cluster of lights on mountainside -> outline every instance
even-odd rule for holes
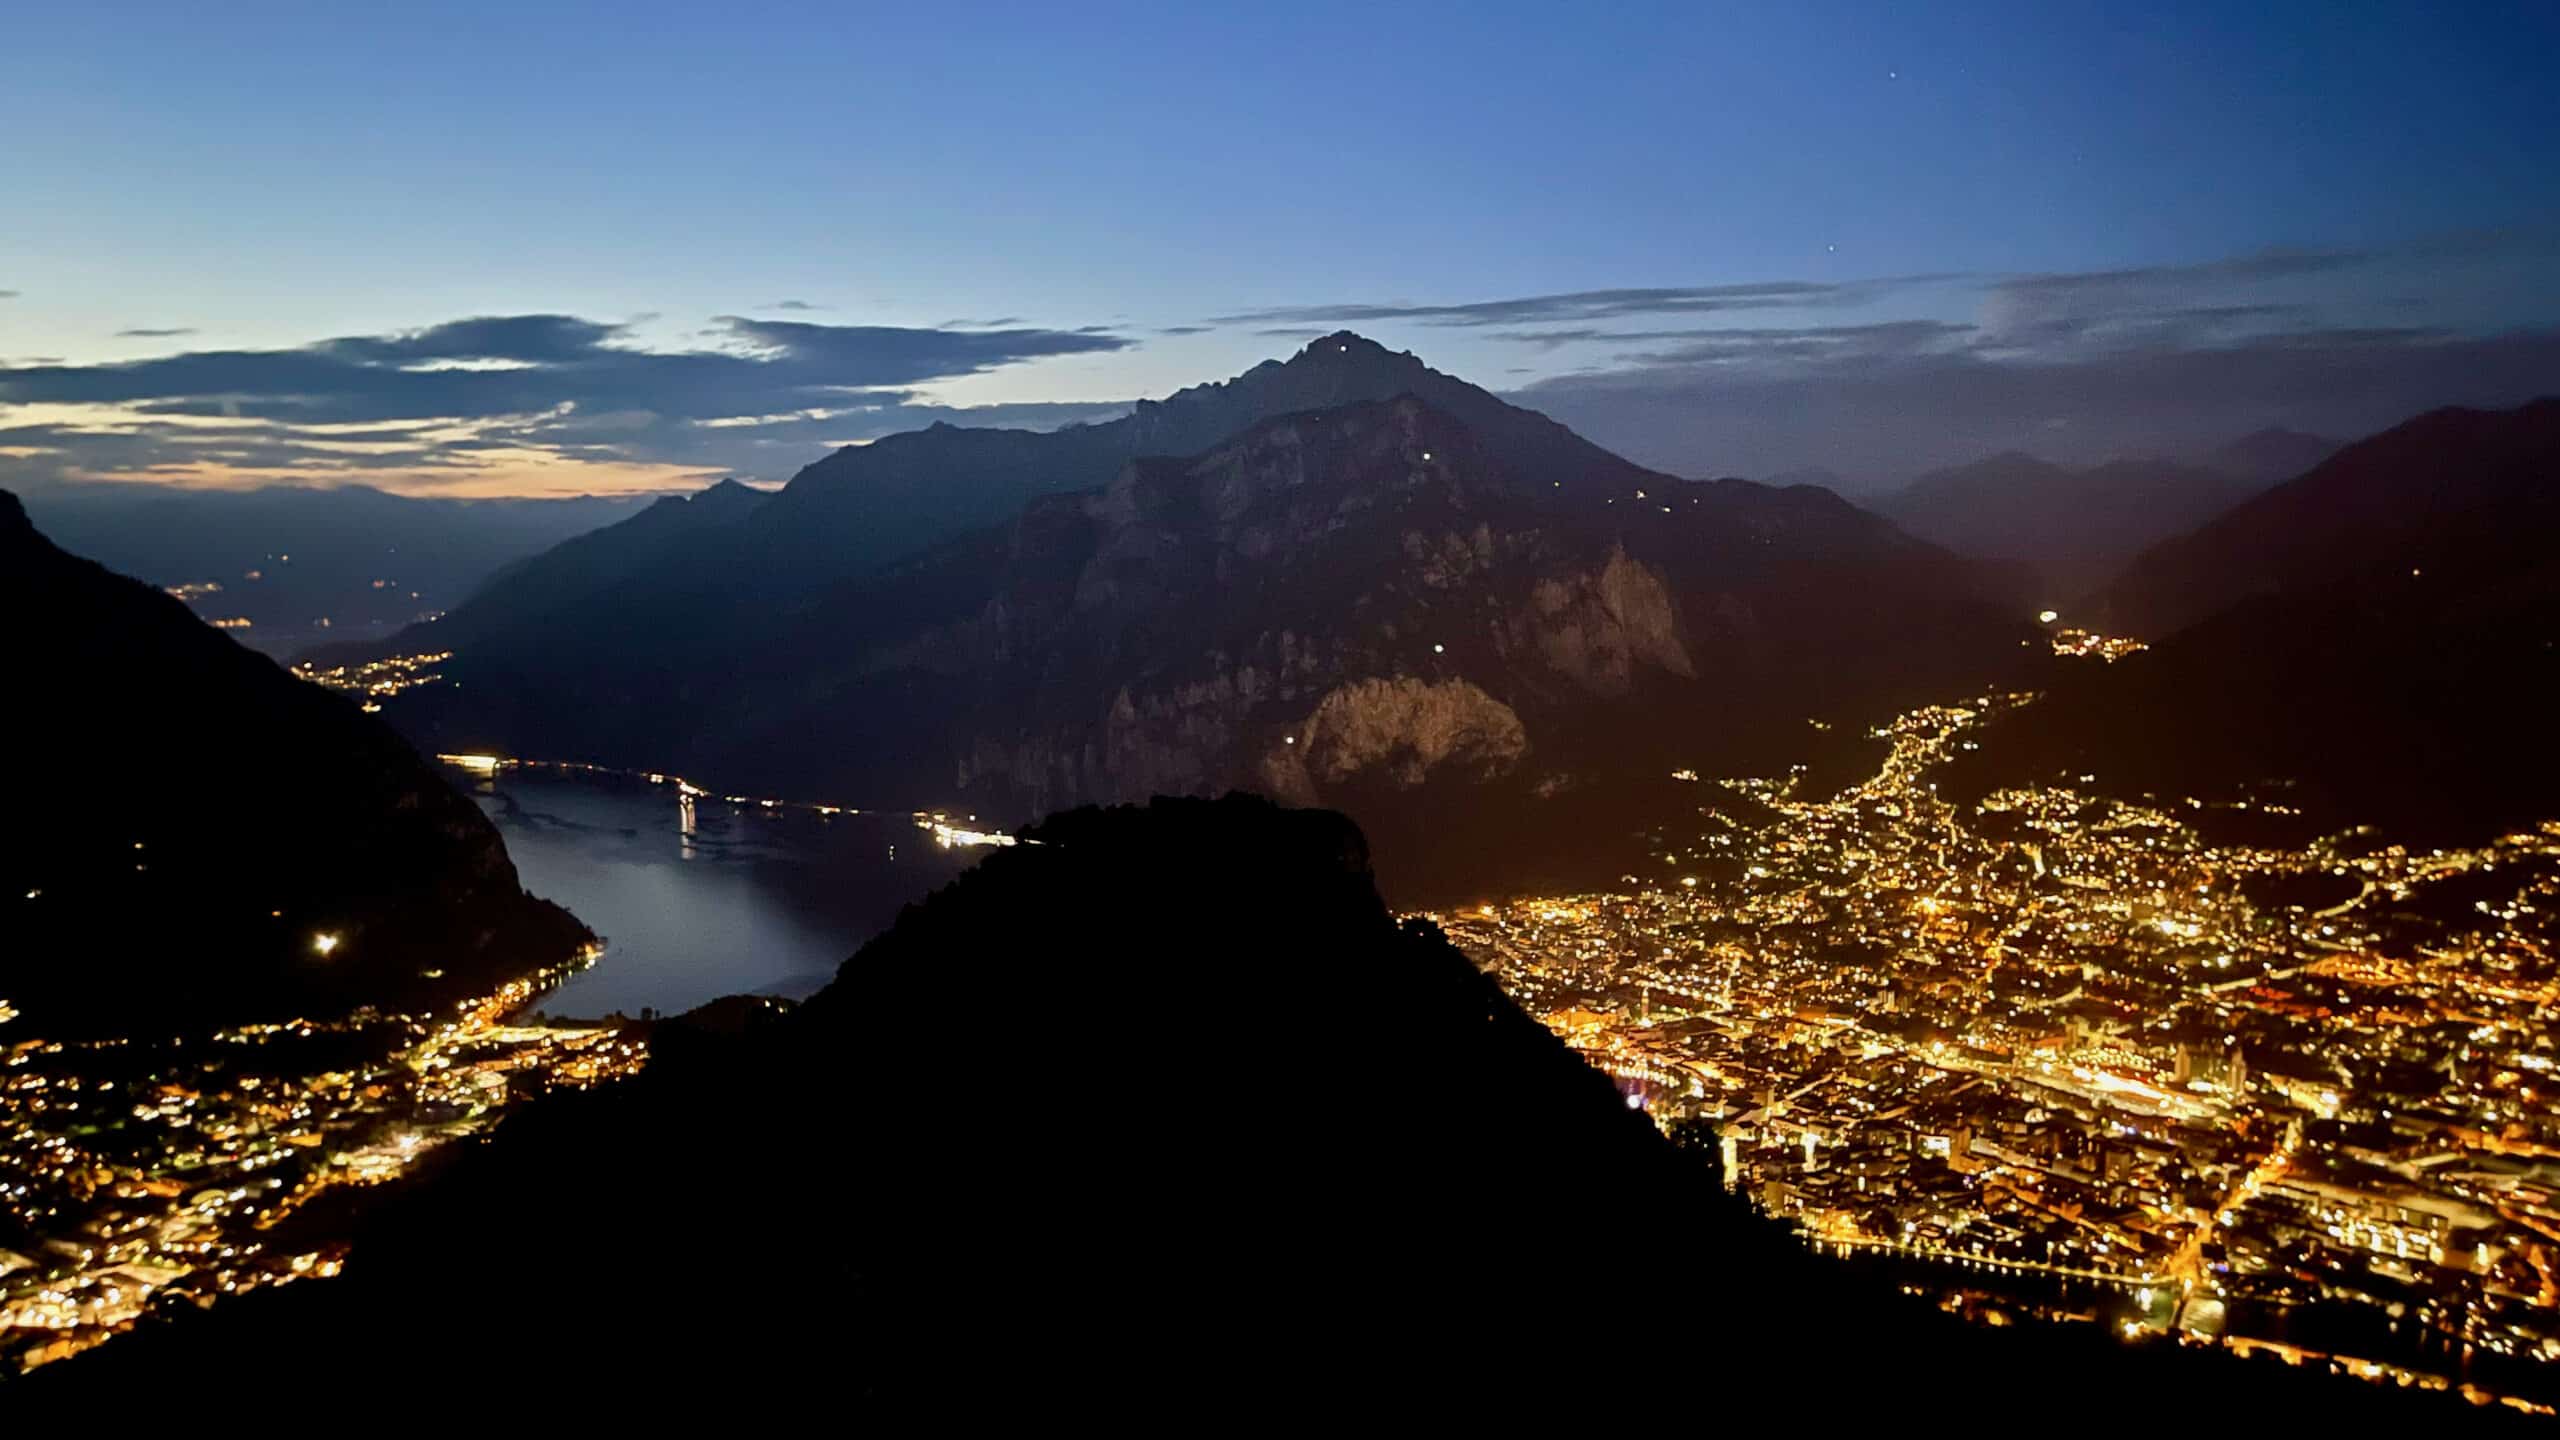
[[[407,690],[438,683],[443,679],[436,667],[453,658],[451,650],[388,657],[324,668],[305,661],[292,666],[295,675],[329,689],[356,697],[366,713],[379,713],[384,701]]]

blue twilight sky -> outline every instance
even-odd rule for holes
[[[346,483],[469,494],[673,487],[730,470],[776,480],[828,447],[939,418],[1050,425],[1239,370],[1344,324],[1539,407],[1646,462],[1697,474],[1834,468],[1855,488],[2012,445],[2071,459],[2200,448],[2270,423],[2345,435],[2439,402],[2507,403],[2560,387],[2560,6],[2549,4],[1336,5],[26,4],[0,12],[0,482]]]

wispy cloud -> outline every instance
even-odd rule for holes
[[[1906,280],[1849,283],[1790,281],[1705,286],[1601,289],[1459,303],[1344,303],[1284,306],[1211,317],[1210,325],[1340,325],[1406,322],[1455,327],[1584,322],[1643,315],[1694,314],[1846,304],[1873,297],[1879,287],[1916,283],[1933,277],[1911,277]]]
[[[921,402],[915,387],[1048,357],[1124,350],[1136,341],[1107,331],[1015,328],[965,330],[833,325],[739,316],[717,317],[705,349],[643,349],[624,326],[567,315],[478,316],[393,334],[338,337],[283,351],[205,350],[119,363],[0,365],[0,427],[12,406],[83,407],[81,423],[9,427],[0,470],[103,473],[204,466],[292,472],[489,465],[498,452],[639,465],[691,464],[784,475],[826,447],[944,418],[996,419]],[[1030,407],[1005,417],[1025,424],[1093,417],[1113,406]],[[385,429],[360,452],[344,437],[347,426]]]
[[[152,328],[138,327],[123,329],[115,332],[116,338],[171,338],[189,336],[198,333],[194,327],[180,327]]]
[[[824,310],[825,306],[797,299],[782,299],[759,308],[788,312],[812,312]]]
[[[1487,332],[1483,338],[1553,350],[1567,345],[1666,346],[1670,348],[1625,351],[1617,358],[1636,365],[1689,364],[1732,359],[1765,360],[1788,354],[1801,358],[1903,350],[1973,334],[1976,326],[1928,320],[1896,320],[1857,325],[1790,327],[1702,327],[1634,330],[1585,327],[1544,330]]]
[[[562,409],[644,410],[692,419],[746,416],[841,404],[868,391],[922,384],[1048,356],[1113,351],[1135,343],[1115,335],[1029,329],[970,331],[834,326],[730,316],[714,322],[725,348],[671,352],[636,349],[618,326],[561,314],[471,318],[392,335],[344,337],[282,351],[202,351],[121,363],[0,368],[0,403],[131,405],[148,413],[285,419],[312,423],[537,416]]]
[[[1479,332],[1480,338],[1551,352],[1572,371],[1549,367],[1517,397],[1639,460],[1684,473],[1762,474],[1819,464],[1877,484],[2010,447],[2077,461],[2201,449],[2271,424],[2336,435],[2368,433],[2424,409],[2454,403],[2506,405],[2560,390],[2560,232],[2522,229],[2433,237],[2390,248],[2260,251],[2188,264],[1875,282],[1858,322],[1667,325],[1530,323]]]
[[[924,386],[1052,357],[1109,355],[1151,338],[1226,328],[1290,345],[1347,325],[1440,332],[1459,358],[1425,357],[1525,385],[1518,397],[1641,461],[1682,472],[1763,474],[1817,465],[1878,482],[2010,447],[2068,460],[2206,446],[2270,424],[2348,436],[2442,403],[2504,404],[2560,389],[2560,231],[2511,230],[2440,236],[2386,249],[2273,249],[2191,263],[2088,270],[1607,288],[1432,303],[1308,303],[1244,310],[1192,325],[1038,327],[1011,317],[914,327],[817,324],[804,300],[711,320],[677,348],[650,342],[668,330],[557,313],[474,317],[397,333],[335,337],[283,350],[194,349],[124,362],[0,361],[0,482],[40,474],[184,474],[211,468],[290,478],[392,474],[409,486],[460,484],[531,456],[562,466],[682,467],[780,478],[829,447],[943,420],[1038,427],[1108,418],[1126,405],[1063,403],[948,410],[925,401]]]
[[[1740,335],[1629,359],[1612,368],[1539,380],[1513,396],[1648,464],[1682,473],[1762,475],[1818,464],[1874,487],[1938,466],[2015,448],[2075,463],[2123,456],[2196,453],[2256,429],[2278,426],[2343,437],[2370,433],[2423,410],[2456,403],[2504,407],[2560,390],[2560,328],[2485,335],[2359,327],[2282,330],[2200,344],[2111,344],[2021,352],[1982,345],[1967,326],[1858,336]]]

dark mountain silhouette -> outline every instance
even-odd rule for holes
[[[1625,465],[1547,419],[1346,331],[1312,343],[1285,361],[1268,361],[1231,380],[1191,387],[1112,421],[1045,432],[936,426],[841,449],[804,469],[770,498],[730,483],[712,489],[708,510],[658,508],[581,544],[535,558],[435,623],[375,644],[331,651],[331,658],[457,648],[494,664],[531,672],[565,636],[596,640],[595,629],[651,630],[658,645],[685,647],[709,611],[744,626],[772,602],[843,580],[976,528],[1007,521],[1037,497],[1100,487],[1135,457],[1194,455],[1261,421],[1283,415],[1414,394],[1475,426],[1521,460],[1563,478],[1588,467]],[[696,658],[689,649],[668,661],[678,671]],[[704,595],[703,577],[716,577],[717,599]]]
[[[2516,547],[2515,527],[2548,526],[2555,500],[2553,448],[2560,431],[2560,399],[2546,399],[2508,412],[2440,409],[2348,447],[2301,476],[2265,493],[2196,532],[2151,548],[2099,597],[2103,622],[2143,636],[2164,636],[2257,596],[2314,590],[2409,570],[2439,557],[2447,570],[2466,568],[2474,552],[2500,555]]]
[[[402,496],[358,486],[330,488],[270,487],[246,491],[181,491],[166,486],[102,483],[60,487],[23,497],[34,521],[63,548],[159,586],[217,582],[223,588],[194,602],[199,614],[251,620],[234,638],[269,655],[290,656],[320,639],[374,642],[412,623],[420,614],[453,607],[504,567],[637,511],[642,502],[620,498],[461,500]]]
[[[1108,1416],[1118,1424],[1425,1411],[1439,1418],[1573,1411],[1694,1416],[1760,1394],[1860,1420],[1924,1414],[1961,1375],[2014,1410],[2140,1393],[2192,1407],[2281,1403],[2308,1417],[2441,1418],[2471,1413],[2447,1398],[2410,1396],[2166,1348],[2128,1352],[2100,1333],[1977,1329],[1819,1261],[1717,1186],[1712,1145],[1676,1147],[1424,923],[1396,924],[1375,893],[1359,833],[1339,817],[1236,798],[1058,815],[906,914],[799,1011],[735,1000],[656,1029],[651,1066],[635,1081],[537,1103],[369,1220],[343,1277],[228,1301],[35,1373],[27,1398],[67,1404],[193,1387],[291,1359],[299,1403],[401,1394],[427,1357],[468,1342],[479,1403],[577,1395],[584,1410],[714,1403],[741,1425],[822,1402],[833,1416],[956,1425]],[[1706,1386],[1646,1381],[1658,1356],[1714,1377]]]
[[[502,978],[565,960],[587,935],[564,911],[523,895],[494,827],[386,726],[345,699],[304,683],[197,620],[177,599],[59,550],[37,533],[14,497],[0,491],[0,603],[16,618],[6,656],[11,698],[0,709],[0,748],[13,758],[12,801],[20,816],[0,848],[0,994],[23,1013],[17,1033],[48,1036],[314,1013],[366,1002],[401,1007],[484,992]]]
[[[2251,433],[2200,458],[2199,464],[2258,486],[2269,486],[2303,474],[2341,449],[2339,441],[2282,428],[2270,428]]]
[[[455,646],[457,689],[419,691],[394,713],[440,748],[483,748],[674,769],[732,787],[897,808],[959,801],[1001,816],[1237,785],[1350,807],[1401,858],[1420,829],[1452,873],[1504,848],[1496,812],[1544,831],[1609,778],[1789,755],[1815,713],[1868,717],[1885,705],[1988,683],[2027,656],[2023,598],[1998,593],[2000,577],[1908,537],[1823,490],[1677,480],[1624,462],[1547,420],[1346,334],[1318,341],[1295,358],[1133,413],[1119,445],[1178,443],[1273,405],[1315,398],[1329,407],[1263,418],[1190,458],[1120,459],[1103,485],[1039,497],[1004,523],[954,536],[885,568],[846,561],[824,584],[774,582],[824,547],[813,537],[859,534],[874,491],[827,467],[866,464],[896,487],[925,486],[932,468],[886,469],[906,447],[1019,457],[1056,445],[1081,458],[1092,437],[925,431],[823,462],[709,544],[682,543],[644,577],[619,581],[578,621]],[[1055,479],[1025,460],[1004,485]],[[950,477],[947,489],[980,482],[984,467]],[[1394,398],[1332,403],[1396,385]]]
[[[1234,379],[1187,388],[1161,401],[1142,401],[1123,419],[1044,434],[938,426],[839,451],[802,471],[775,501],[761,525],[767,561],[780,575],[837,580],[972,528],[1005,521],[1038,496],[1101,486],[1133,458],[1193,456],[1271,418],[1413,395],[1465,422],[1525,467],[1562,479],[1625,464],[1555,423],[1348,331],[1316,339],[1286,361],[1266,361]]]
[[[751,789],[899,807],[956,800],[999,815],[1234,786],[1350,806],[1400,860],[1484,883],[1514,842],[1608,798],[1595,780],[1789,755],[1809,714],[1869,714],[1916,696],[1982,684],[2022,658],[2020,609],[1982,599],[1974,571],[1823,492],[1663,478],[1570,442],[1527,462],[1426,402],[1409,398],[1273,420],[1193,460],[1133,461],[1104,489],[1036,502],[1016,523],[967,536],[869,578],[849,580],[768,616],[721,661],[654,681],[683,705],[672,713],[588,651],[558,656],[542,678],[457,667],[469,688],[427,698],[412,722],[455,743],[628,756]],[[521,677],[537,697],[586,693],[610,704],[515,703]]]
[[[2286,781],[2293,801],[2332,821],[2383,821],[2415,833],[2475,838],[2486,828],[2560,815],[2560,770],[2541,759],[2560,714],[2560,579],[2550,549],[2560,525],[2560,399],[2506,411],[2438,410],[2347,448],[2309,472],[2140,557],[2093,606],[2107,628],[2160,638],[2151,651],[2110,667],[2078,670],[2048,700],[1995,731],[1971,766],[1975,781],[2059,772],[2094,773],[2113,788],[2176,794]]]
[[[1873,503],[1873,507],[1913,534],[1981,559],[2022,562],[2035,576],[2045,602],[2064,608],[2109,579],[2146,545],[2193,528],[2249,496],[2253,484],[2216,469],[2155,460],[2122,460],[2084,469],[2065,468],[2015,451],[1934,472]]]
[[[724,480],[690,495],[660,497],[624,520],[584,533],[495,572],[463,605],[433,623],[408,627],[390,639],[317,646],[305,654],[314,663],[333,664],[381,655],[451,649],[480,650],[516,638],[539,641],[544,633],[611,635],[640,628],[633,606],[679,618],[685,605],[702,600],[682,579],[693,572],[686,559],[691,547],[715,547],[769,496],[734,480]]]
[[[1804,467],[1766,476],[1762,482],[1773,487],[1784,488],[1802,485],[1816,486],[1846,496],[1860,488],[1837,472],[1823,467]]]

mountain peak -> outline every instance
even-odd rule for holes
[[[1409,352],[1391,352],[1382,345],[1346,328],[1310,341],[1302,353],[1320,358],[1327,355],[1358,355],[1364,357],[1376,357],[1413,359]]]
[[[755,491],[733,478],[724,478],[699,490],[688,492],[662,494],[650,503],[649,509],[663,511],[684,511],[698,505],[717,507],[734,503],[742,496],[761,496],[761,492]]]
[[[0,538],[16,538],[34,533],[32,525],[21,502],[13,492],[0,489]]]
[[[674,497],[688,506],[723,515],[741,513],[762,503],[770,497],[768,493],[745,484],[733,477],[724,478],[688,496]]]
[[[2342,448],[2335,440],[2279,427],[2271,427],[2248,434],[2202,457],[2202,464],[2257,484],[2271,484],[2305,473]]]

